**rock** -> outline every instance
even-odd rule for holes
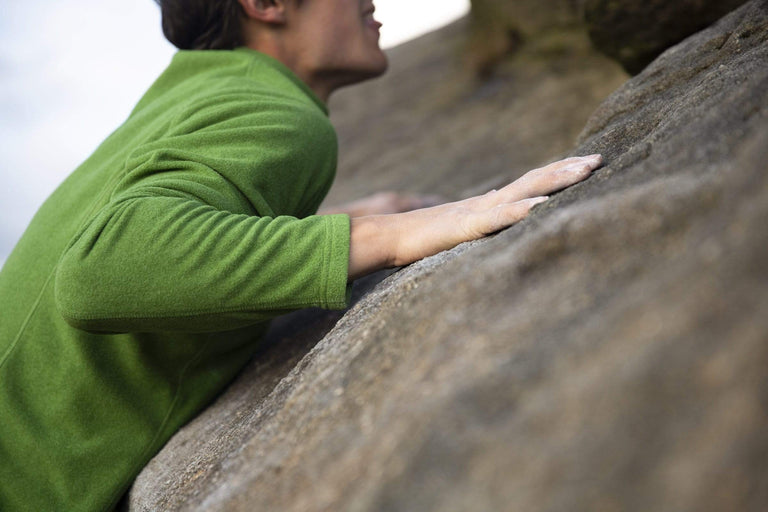
[[[745,0],[586,0],[585,15],[591,37],[597,48],[619,61],[630,74],[637,74],[664,50],[688,36],[706,27],[727,13],[743,4]]]
[[[489,239],[466,244],[398,271],[373,288],[315,345],[310,311],[281,326],[253,364],[215,404],[177,434],[139,476],[130,495],[130,510],[242,511],[415,510],[425,511],[764,510],[768,499],[768,342],[768,172],[768,0],[755,0],[666,52],[644,71],[612,94],[588,121],[573,153],[603,152],[608,164],[585,182],[554,196],[524,221]],[[465,162],[487,150],[466,142]],[[472,108],[471,100],[450,108]]]
[[[584,32],[583,11],[584,0],[517,0],[513,2],[506,0],[471,0],[470,29],[469,43],[466,52],[468,64],[475,72],[482,76],[489,76],[501,60],[518,50],[521,45],[532,40],[550,42],[548,44],[565,45],[573,33]]]
[[[336,181],[326,203],[334,204],[361,197],[376,191],[392,189],[441,194],[455,199],[475,189],[485,191],[549,160],[568,152],[592,111],[628,77],[616,63],[592,48],[585,31],[566,35],[568,45],[556,50],[530,42],[512,58],[500,65],[493,77],[478,82],[462,68],[457,49],[465,42],[467,19],[463,20],[389,51],[390,69],[384,77],[340,92],[330,99],[331,117],[339,132],[340,160]]]

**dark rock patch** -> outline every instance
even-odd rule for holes
[[[586,0],[584,12],[590,35],[597,48],[620,62],[629,73],[637,74],[664,50],[688,36],[706,27],[724,15],[743,4],[746,0]]]

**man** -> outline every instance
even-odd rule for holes
[[[253,354],[270,318],[287,311],[310,306],[345,308],[349,281],[380,268],[402,265],[514,224],[547,194],[582,180],[600,164],[600,157],[574,158],[533,171],[503,189],[455,203],[397,213],[387,204],[379,204],[376,216],[314,215],[332,181],[336,163],[336,140],[324,104],[336,89],[380,75],[386,68],[372,2],[364,0],[161,0],[164,32],[182,50],[134,109],[129,118],[60,186],[39,211],[0,274],[0,510],[110,510],[141,469],[175,431],[192,418],[228,384]]]

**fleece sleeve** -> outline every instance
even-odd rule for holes
[[[342,215],[300,217],[274,213],[291,209],[278,204],[306,194],[307,176],[319,162],[306,147],[325,142],[306,140],[296,122],[279,115],[269,124],[237,107],[238,115],[229,117],[216,110],[218,123],[202,122],[203,129],[191,129],[134,151],[126,173],[101,207],[90,217],[60,259],[56,277],[55,294],[60,313],[75,327],[95,332],[208,331],[229,330],[272,318],[280,313],[304,307],[342,308],[347,305],[347,270],[349,254],[349,217]],[[288,176],[267,178],[265,183],[283,195],[266,197],[248,185],[277,172]]]

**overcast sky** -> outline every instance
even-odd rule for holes
[[[79,0],[75,2],[58,2],[50,0],[0,0],[0,171],[3,181],[0,191],[0,264],[1,266],[37,209],[58,184],[87,157],[104,138],[121,123],[144,92],[169,62],[175,49],[161,37],[159,10],[153,0]],[[469,0],[376,0],[377,17],[382,23],[382,46],[389,47],[448,23],[469,11]]]

